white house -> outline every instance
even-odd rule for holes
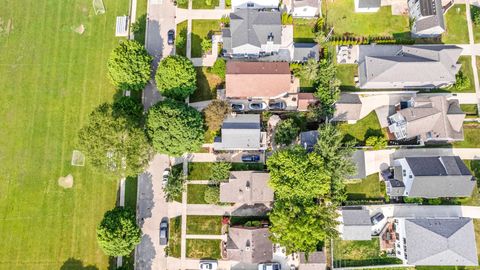
[[[291,13],[293,17],[304,18],[313,18],[319,15],[320,11],[321,1],[317,0],[293,0],[292,2],[292,6]]]
[[[361,13],[370,12],[370,13],[377,12],[380,8],[381,4],[381,0],[355,0],[355,12]]]
[[[279,6],[279,0],[231,0],[231,5],[233,9],[246,8],[262,9],[263,8],[278,8]]]

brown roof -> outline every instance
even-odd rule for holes
[[[234,97],[238,98],[245,97],[274,97],[284,93],[290,92],[291,88],[291,77],[289,65],[287,62],[248,62],[228,61],[226,68],[226,97]]]
[[[236,227],[230,227],[228,231],[227,248],[227,256],[229,260],[237,261],[247,263],[258,263],[271,261],[273,257],[273,246],[272,242],[269,238],[269,228],[258,228]]]
[[[299,93],[298,96],[298,105],[297,110],[300,111],[307,111],[309,105],[314,104],[318,102],[318,99],[312,94],[314,93]]]

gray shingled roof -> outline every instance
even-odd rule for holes
[[[371,240],[371,221],[369,211],[360,206],[356,207],[344,207],[342,210],[342,215],[343,225],[342,238],[345,240]]]
[[[214,149],[222,150],[223,149],[259,149],[261,137],[260,130],[260,116],[257,114],[239,114],[234,116],[230,115],[223,122],[221,130],[221,138],[216,137],[214,144]]]
[[[449,176],[464,175],[471,176],[472,174],[461,159],[457,156],[442,156],[438,157],[407,157],[405,158],[415,176]]]
[[[220,202],[231,203],[243,203],[247,204],[266,203],[272,203],[274,196],[273,190],[268,185],[269,177],[269,173],[253,171],[232,171],[230,174],[230,178],[228,182],[220,184]]]
[[[381,5],[381,0],[358,0],[358,7],[361,8],[379,8]]]
[[[417,34],[422,34],[422,32],[427,32],[431,29],[437,27],[445,30],[445,25],[443,15],[443,9],[441,0],[420,0],[420,12],[421,16],[417,17],[414,22],[415,27],[414,28]]]
[[[473,222],[470,218],[459,218],[455,219],[405,219],[405,225],[406,243],[408,260],[408,264],[417,265],[444,265],[467,266],[477,266],[478,262],[475,237]]]
[[[271,241],[269,238],[269,228],[252,228],[230,227],[228,232],[227,245],[227,256],[229,260],[247,263],[258,263],[271,261],[273,257],[273,246]]]
[[[332,120],[336,121],[340,121],[359,120],[362,107],[362,103],[358,95],[354,94],[342,93],[339,100],[335,104],[335,111],[334,116]]]
[[[318,61],[319,57],[319,48],[317,43],[294,43],[294,50],[293,57],[292,61],[297,62],[304,62],[311,58],[312,58]]]

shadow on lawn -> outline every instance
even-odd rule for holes
[[[60,270],[99,270],[99,268],[93,265],[83,265],[83,262],[80,260],[73,258],[69,258],[69,259],[64,262],[64,263],[60,268]]]

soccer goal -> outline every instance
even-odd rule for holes
[[[103,0],[93,0],[93,7],[96,15],[103,14],[105,13],[105,8],[103,2]]]
[[[83,153],[77,150],[74,150],[72,154],[71,165],[74,166],[84,166],[85,164],[85,157]]]

